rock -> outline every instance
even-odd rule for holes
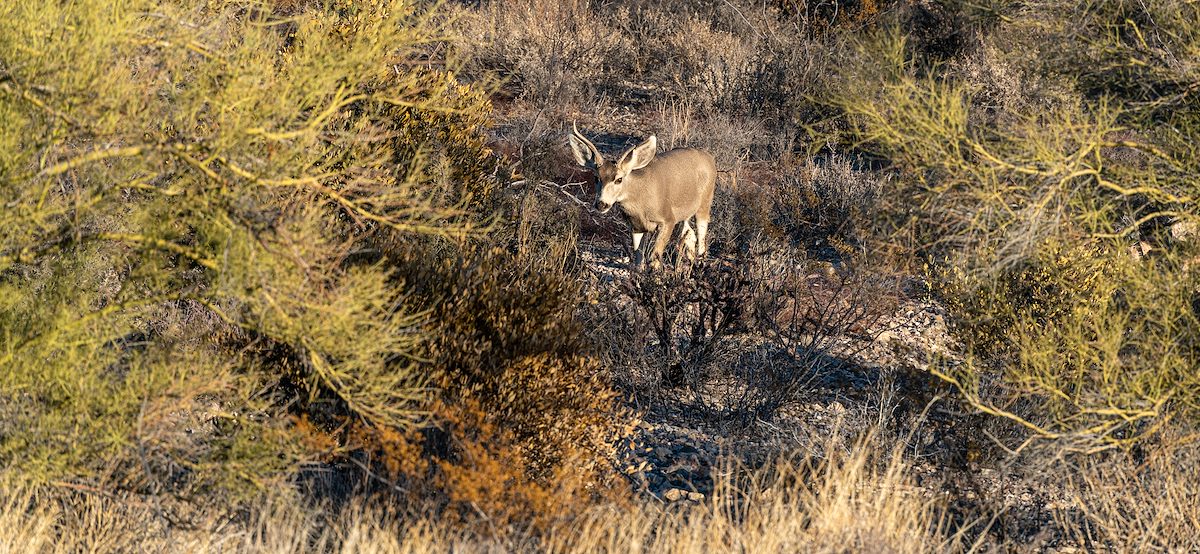
[[[671,488],[663,493],[663,497],[666,501],[671,502],[676,502],[682,500],[686,495],[685,491],[677,488]]]
[[[654,449],[654,453],[656,457],[660,460],[666,460],[671,458],[672,451],[666,447],[659,447]]]
[[[1139,260],[1142,258],[1154,249],[1152,245],[1144,241],[1140,241],[1135,245],[1128,246],[1130,255],[1135,260]]]
[[[1197,235],[1200,230],[1200,225],[1195,221],[1188,220],[1186,221],[1177,221],[1170,226],[1170,233],[1175,240],[1183,242]]]
[[[876,340],[881,343],[888,343],[896,339],[895,333],[888,331],[884,331],[877,336]]]
[[[693,491],[687,494],[687,498],[691,501],[698,502],[703,500],[705,496],[703,493]]]

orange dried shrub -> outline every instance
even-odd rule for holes
[[[467,250],[430,263],[434,255],[420,250],[402,254],[401,277],[412,286],[416,300],[429,307],[430,320],[424,354],[438,398],[425,409],[429,415],[423,425],[407,433],[356,425],[350,437],[357,447],[373,454],[374,467],[388,474],[421,505],[443,508],[450,520],[485,531],[500,526],[520,526],[538,532],[571,519],[598,499],[618,500],[627,487],[615,472],[616,444],[632,430],[634,419],[622,405],[608,373],[589,355],[583,327],[575,314],[581,299],[578,283],[561,268],[544,261],[520,259],[511,251],[497,248],[473,251]]]
[[[401,429],[386,427],[375,427],[363,422],[355,422],[350,426],[346,440],[349,448],[362,451],[371,455],[373,460],[385,471],[387,477],[397,480],[412,480],[414,485],[420,485],[428,473],[430,465],[422,450],[420,428]]]
[[[427,345],[433,379],[445,403],[471,402],[512,435],[529,465],[526,469],[534,478],[547,478],[562,461],[564,445],[578,445],[591,449],[587,466],[599,465],[613,456],[613,444],[632,418],[622,410],[609,375],[588,353],[589,344],[576,311],[582,300],[578,281],[561,268],[544,261],[526,262],[507,250],[493,249],[461,255],[437,265],[425,264],[404,275],[407,282],[417,284],[417,293],[428,298],[434,324]]]
[[[526,469],[538,465],[528,455],[537,451],[528,448],[508,429],[500,425],[475,402],[464,402],[456,405],[442,405],[441,417],[451,446],[446,457],[438,460],[435,479],[446,494],[450,509],[463,522],[479,521],[498,526],[522,525],[534,530],[546,530],[574,519],[597,501],[620,501],[627,490],[619,480],[605,478],[608,468],[594,464],[591,449],[583,445],[560,443],[561,453],[556,466],[543,468],[545,475],[533,476]]]
[[[608,466],[594,463],[594,451],[585,445],[562,443],[559,462],[539,476],[529,470],[539,464],[529,456],[539,450],[530,448],[510,428],[499,424],[494,414],[488,414],[478,402],[466,400],[453,404],[435,402],[429,426],[404,432],[355,424],[349,435],[350,444],[371,454],[376,467],[408,493],[411,505],[439,509],[447,521],[484,532],[517,527],[539,532],[572,521],[597,502],[622,502],[628,500],[627,489],[619,479],[610,478]]]
[[[325,459],[339,450],[339,439],[333,434],[312,423],[307,413],[299,416],[291,416],[292,423],[291,434],[300,444],[305,452],[319,459]]]

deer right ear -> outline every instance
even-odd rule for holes
[[[569,138],[569,142],[576,161],[579,165],[593,170],[599,168],[604,162],[603,158],[596,147],[579,132],[577,126],[573,122],[573,131]]]

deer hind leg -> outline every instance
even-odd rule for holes
[[[706,256],[707,251],[706,238],[709,221],[707,220],[702,220],[697,216],[696,227],[696,235],[695,250],[700,257]]]
[[[680,239],[680,250],[681,256],[685,256],[689,261],[694,262],[697,257],[697,235],[693,230],[687,220],[682,222],[683,228]]]

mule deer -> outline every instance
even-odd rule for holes
[[[653,134],[643,143],[629,149],[614,163],[606,161],[595,145],[583,136],[574,124],[569,142],[577,163],[593,172],[597,199],[594,207],[605,214],[618,203],[632,227],[633,267],[641,266],[640,244],[645,233],[658,231],[649,264],[657,268],[676,225],[683,222],[680,249],[693,259],[706,253],[706,236],[713,199],[717,170],[712,154],[697,149],[680,148],[656,156],[657,140]],[[687,221],[695,215],[696,231],[692,230]]]

